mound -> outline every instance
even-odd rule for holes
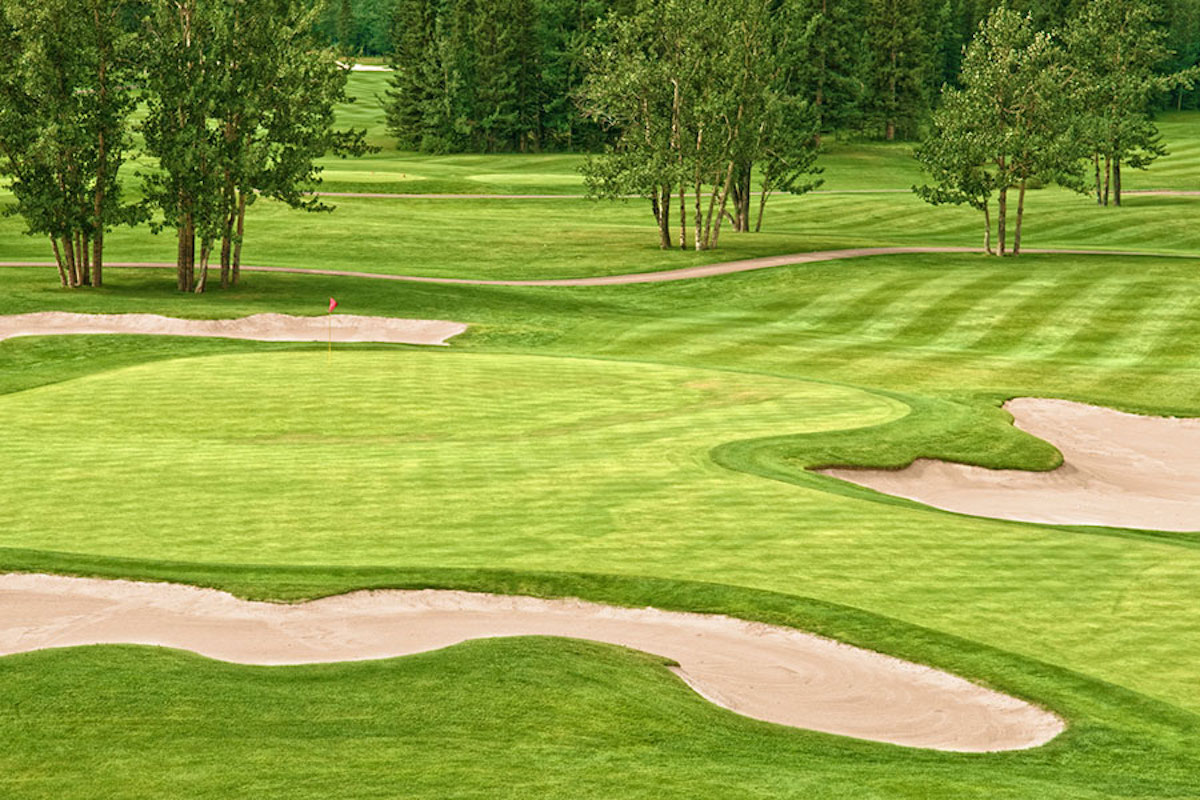
[[[823,473],[846,481],[950,511],[1020,521],[1056,524],[1092,525],[1174,531],[1200,530],[1200,420],[1145,417],[1062,400],[1019,398],[1004,406],[1012,413],[1017,427],[1057,446],[1065,458],[1061,468],[1045,473],[990,469],[923,459],[903,470],[829,469]]]

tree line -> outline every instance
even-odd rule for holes
[[[264,196],[307,210],[329,210],[305,192],[320,176],[313,160],[330,152],[350,156],[366,151],[364,133],[334,129],[333,105],[346,100],[347,72],[316,34],[323,5],[302,0],[25,0],[0,4],[0,176],[8,181],[17,202],[6,211],[23,216],[29,234],[49,237],[63,286],[102,286],[105,234],[118,226],[146,224],[156,231],[173,230],[177,240],[176,276],[179,291],[204,292],[209,285],[209,264],[215,254],[222,288],[238,283],[247,206]],[[128,197],[120,175],[137,155],[150,162],[139,171],[139,197]]]
[[[401,148],[431,152],[529,150],[592,150],[605,140],[578,107],[578,93],[586,75],[597,66],[588,55],[614,27],[601,21],[610,16],[635,16],[644,2],[625,0],[394,0],[388,17],[380,0],[344,0],[328,13],[324,31],[336,42],[340,24],[349,51],[377,50],[385,46],[396,71],[388,102],[392,130]],[[819,134],[840,130],[880,139],[919,138],[941,98],[942,86],[959,86],[965,47],[1001,0],[779,0],[780,14],[806,20],[809,26],[794,78],[813,107]],[[1200,0],[1165,0],[1155,6],[1153,28],[1164,34],[1171,56],[1160,65],[1162,75],[1177,72],[1200,62]],[[1087,9],[1089,0],[1007,0],[1006,7],[1029,18],[1035,30],[1058,30]],[[1200,94],[1183,84],[1151,98],[1159,107],[1193,108],[1200,104]]]
[[[1003,5],[989,15],[966,50],[959,87],[946,87],[929,135],[915,154],[933,180],[914,190],[932,204],[965,204],[983,214],[985,250],[998,255],[1019,254],[1027,191],[1052,182],[1094,197],[1098,205],[1121,204],[1122,168],[1144,169],[1166,152],[1149,112],[1154,98],[1196,85],[1200,69],[1194,66],[1171,73],[1161,71],[1172,60],[1168,33],[1155,24],[1156,6],[1143,0],[1091,0],[1059,30],[1039,30],[1032,16]],[[1011,251],[1008,244],[1011,193],[1017,194]],[[992,222],[993,197],[995,201],[995,241]]]
[[[579,112],[574,99],[587,69],[586,54],[599,22],[611,12],[626,13],[631,0],[396,0],[391,21],[391,66],[395,69],[386,103],[388,127],[400,148],[436,153],[595,149],[603,140],[602,132]]]
[[[659,229],[660,246],[706,250],[717,246],[725,219],[736,232],[759,231],[768,198],[775,192],[805,193],[820,184],[817,162],[822,130],[836,107],[835,82],[825,81],[838,61],[827,17],[813,13],[810,0],[640,0],[631,13],[611,14],[597,25],[598,38],[585,54],[590,67],[577,94],[580,112],[609,134],[602,153],[590,157],[583,168],[590,196],[605,198],[646,197]],[[914,190],[931,204],[964,204],[983,212],[987,252],[1019,254],[1027,190],[1053,182],[1094,196],[1100,205],[1121,204],[1122,167],[1143,169],[1165,152],[1149,113],[1154,99],[1195,83],[1200,67],[1165,72],[1173,57],[1155,5],[1145,0],[1090,0],[1057,28],[1041,29],[1034,13],[1001,2],[980,21],[956,68],[955,81],[943,83],[927,137],[915,154],[932,180]],[[914,39],[895,15],[890,35],[877,51],[878,122],[889,137],[905,124],[903,95],[922,92],[918,78],[902,69]],[[882,16],[913,5],[918,0],[885,0],[873,5]],[[751,197],[758,198],[756,219],[751,219]],[[1010,194],[1017,206],[1010,216]]]

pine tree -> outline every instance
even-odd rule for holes
[[[430,0],[398,0],[391,21],[393,48],[389,62],[393,71],[386,94],[385,107],[387,130],[395,138],[400,149],[417,150],[426,132],[426,111],[434,91],[428,81],[428,67],[430,60],[436,57],[433,10]]]
[[[928,111],[928,92],[932,63],[930,39],[923,25],[922,0],[868,0],[866,26],[871,56],[867,66],[867,92],[865,105],[867,122],[881,131],[888,142],[895,139],[898,132],[909,136],[916,135],[918,123]]]
[[[797,6],[796,20],[808,20],[803,32],[797,30],[796,35],[803,43],[803,54],[795,63],[797,85],[806,85],[820,131],[827,132],[841,128],[858,127],[861,123],[861,108],[865,87],[862,79],[863,67],[867,54],[865,29],[862,22],[866,14],[866,0],[805,0]]]
[[[337,18],[337,40],[340,53],[344,56],[353,56],[356,51],[354,39],[355,35],[355,24],[354,11],[351,0],[340,0]]]

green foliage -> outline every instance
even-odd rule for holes
[[[671,208],[679,194],[679,246],[703,250],[716,247],[729,202],[733,202],[732,223],[738,232],[750,229],[751,184],[756,165],[764,169],[762,204],[773,189],[802,193],[817,185],[800,179],[813,173],[818,121],[795,78],[812,28],[801,20],[798,6],[758,0],[749,3],[649,0],[625,17],[610,17],[604,30],[605,44],[591,51],[591,67],[581,94],[587,115],[612,130],[616,139],[603,156],[585,162],[584,173],[592,196],[611,198],[632,194],[648,198],[658,224],[661,248],[672,247]]]
[[[1121,205],[1122,165],[1141,170],[1166,153],[1148,113],[1153,100],[1165,92],[1190,86],[1200,72],[1200,67],[1163,75],[1157,70],[1169,61],[1168,34],[1156,25],[1162,9],[1146,0],[1092,0],[1069,25],[1064,36],[1071,65],[1076,73],[1075,90],[1079,121],[1077,131],[1082,152],[1094,163],[1096,201],[1107,206],[1111,190],[1116,205]]]
[[[1007,253],[1008,191],[1017,188],[1019,193],[1012,253],[1020,253],[1025,194],[1031,183],[1055,180],[1075,186],[1078,167],[1078,142],[1075,129],[1076,109],[1068,90],[1070,75],[1060,51],[1049,35],[1034,29],[1031,19],[1002,4],[984,21],[964,57],[960,89],[947,89],[933,123],[933,131],[917,155],[936,182],[916,191],[929,202],[965,204],[984,212],[986,247],[991,252],[989,199],[994,191],[997,195],[997,235],[999,255]]]
[[[48,0],[44,2],[0,5],[0,177],[8,177],[17,204],[6,211],[23,216],[29,235],[44,235],[51,238],[62,285],[102,284],[103,235],[116,225],[134,222],[138,211],[123,201],[119,173],[132,145],[128,122],[136,102],[132,86],[136,72],[130,36],[121,13],[125,6],[117,0],[87,0],[86,4],[65,0]]]
[[[927,92],[933,64],[930,32],[926,31],[923,10],[929,0],[867,0],[866,26],[869,57],[866,67],[865,123],[874,127],[889,142],[898,136],[912,138],[929,107]]]
[[[334,130],[334,106],[348,100],[345,90],[348,70],[338,65],[334,51],[317,49],[312,33],[317,13],[306,0],[156,1],[141,39],[147,113],[140,127],[149,154],[157,158],[157,169],[143,174],[145,196],[162,213],[156,228],[175,228],[178,237],[177,284],[180,291],[205,291],[209,257],[216,241],[221,241],[221,285],[235,282],[245,207],[261,194],[308,210],[324,208],[304,193],[319,181],[320,167],[314,161],[325,155],[358,155],[367,149],[362,133]]]
[[[466,151],[485,152],[565,149],[594,146],[600,137],[596,126],[585,121],[575,108],[574,95],[582,80],[584,52],[598,18],[617,3],[607,0],[500,0],[491,3],[468,0],[398,0],[391,23],[393,45],[390,60],[395,71],[388,94],[388,127],[400,148],[437,153]]]

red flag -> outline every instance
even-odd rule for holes
[[[338,307],[338,303],[332,296],[329,300],[329,313],[331,313]]]

